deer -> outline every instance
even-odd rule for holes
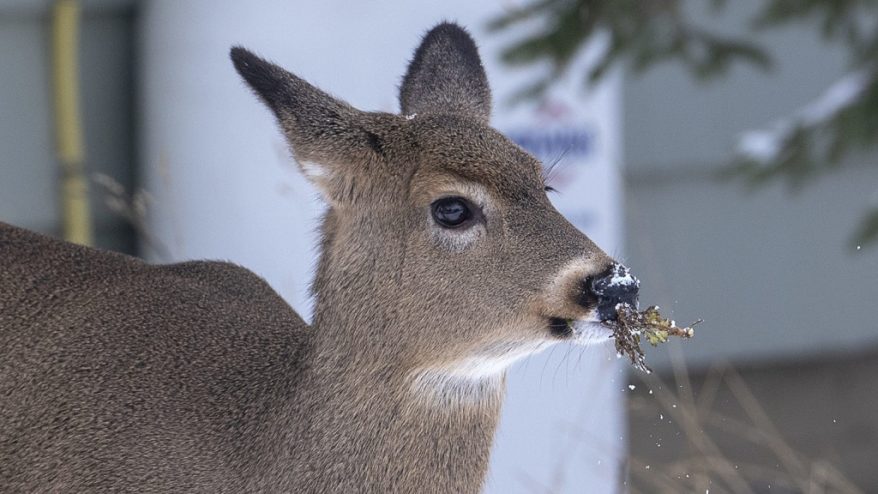
[[[319,258],[313,282],[314,316],[309,325],[263,280],[247,269],[221,260],[152,265],[136,258],[71,244],[0,222],[0,492],[422,492],[475,493],[483,488],[504,394],[506,369],[517,361],[558,343],[603,343],[618,303],[636,303],[639,281],[563,217],[551,204],[541,163],[489,125],[492,96],[476,44],[465,28],[445,21],[425,33],[399,86],[400,114],[360,111],[240,46],[230,49],[233,66],[276,118],[302,172],[316,186],[327,206],[320,229]]]

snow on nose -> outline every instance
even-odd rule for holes
[[[640,281],[631,274],[628,268],[618,263],[613,263],[607,273],[593,279],[590,284],[590,289],[597,299],[597,312],[601,321],[617,319],[616,306],[621,303],[625,303],[637,308],[639,287]]]

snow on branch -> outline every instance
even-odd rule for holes
[[[764,165],[777,161],[796,129],[817,127],[829,121],[841,111],[855,103],[875,76],[875,71],[871,68],[864,68],[847,74],[829,86],[819,97],[789,116],[777,120],[764,129],[746,131],[741,134],[736,145],[736,153],[745,159]]]

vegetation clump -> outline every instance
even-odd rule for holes
[[[649,374],[652,370],[646,365],[644,353],[640,345],[643,337],[653,346],[667,342],[669,337],[691,338],[694,334],[693,327],[702,322],[700,319],[685,327],[678,327],[673,320],[662,317],[657,306],[651,306],[642,311],[637,311],[637,309],[629,304],[618,304],[616,310],[618,315],[617,320],[603,323],[612,328],[617,353],[621,356],[627,356],[634,367]]]

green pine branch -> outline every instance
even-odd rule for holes
[[[584,82],[597,82],[614,66],[623,65],[636,75],[660,63],[679,62],[696,78],[704,81],[721,77],[736,63],[766,69],[772,65],[768,50],[747,39],[722,36],[696,25],[686,17],[682,0],[537,0],[490,21],[490,31],[505,31],[523,23],[539,23],[543,28],[510,44],[502,53],[503,62],[516,66],[547,63],[551,69],[548,74],[520,90],[515,99],[535,98],[550,87],[560,74],[564,73],[588,41],[606,35],[607,46],[598,60],[583,77]],[[754,32],[793,23],[810,22],[815,24],[819,35],[828,42],[841,44],[847,51],[852,74],[865,74],[860,88],[849,98],[838,102],[840,87],[829,87],[824,98],[804,107],[798,114],[783,117],[761,136],[774,137],[774,141],[762,139],[769,152],[740,154],[726,172],[754,186],[781,180],[797,188],[841,167],[850,152],[878,148],[878,78],[874,69],[878,55],[878,0],[768,0],[748,23]],[[855,245],[871,245],[878,242],[878,210],[878,206],[865,214],[852,240]],[[711,11],[715,14],[723,10],[728,0],[711,0]]]

